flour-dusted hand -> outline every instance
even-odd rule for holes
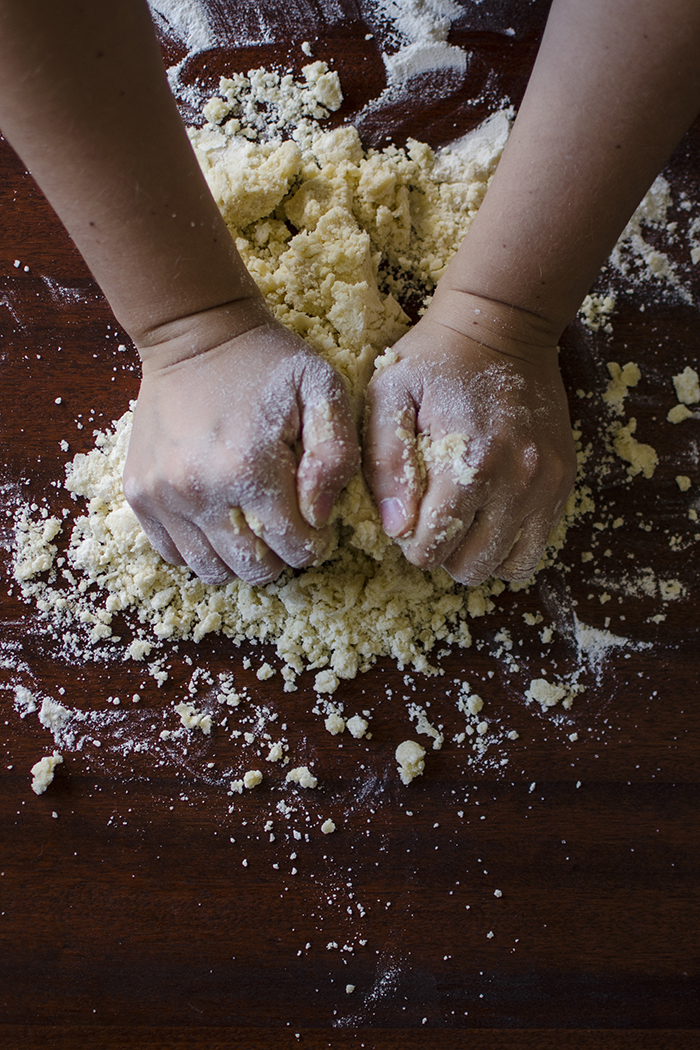
[[[537,330],[536,319],[474,297],[450,293],[437,297],[431,310],[394,348],[395,359],[376,373],[369,387],[365,448],[365,470],[388,534],[397,537],[408,560],[425,569],[443,566],[455,579],[474,586],[494,574],[508,580],[529,577],[540,559],[552,526],[558,521],[575,478],[576,460],[566,398],[557,363],[557,352]]]
[[[536,564],[574,479],[575,458],[566,402],[556,362],[556,346],[633,211],[700,107],[700,5],[692,0],[553,0],[536,63],[508,141],[483,201],[459,249],[441,278],[426,317],[394,348],[399,358],[375,376],[370,388],[365,469],[389,534],[399,537],[409,560],[426,567],[442,565],[459,580],[476,584],[492,573],[510,579],[527,576]],[[427,467],[427,489],[422,489],[420,451]]]
[[[342,379],[299,338],[276,322],[260,301],[245,305],[242,321],[240,304],[181,324],[165,344],[143,350],[143,379],[135,413],[124,478],[124,492],[154,547],[169,562],[189,565],[206,583],[220,583],[235,575],[254,585],[274,580],[285,564],[298,568],[317,562],[327,550],[332,535],[327,523],[335,499],[360,463],[357,439]],[[220,332],[241,329],[240,333],[222,341]]]

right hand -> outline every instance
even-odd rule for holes
[[[144,353],[143,375],[124,474],[124,493],[154,548],[171,564],[186,564],[206,583],[222,583],[236,576],[256,586],[272,581],[287,564],[298,569],[320,561],[331,544],[332,530],[326,525],[336,497],[359,466],[359,447],[343,381],[305,342],[273,319],[261,301],[227,307],[234,320],[223,317],[223,329],[233,336],[222,339],[222,308],[179,321],[177,335]]]
[[[376,372],[369,386],[364,468],[388,534],[397,538],[408,561],[424,569],[443,567],[457,580],[474,587],[493,575],[509,580],[529,578],[541,558],[552,526],[558,521],[575,479],[576,459],[566,397],[558,367],[556,346],[545,336],[533,335],[532,321],[520,311],[476,297],[439,289],[425,317],[393,347],[397,360]],[[419,438],[426,445],[424,481],[421,476]]]

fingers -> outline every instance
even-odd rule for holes
[[[539,514],[529,516],[523,524],[511,548],[500,565],[493,569],[492,575],[507,581],[525,580],[533,575],[544,553],[550,533],[551,521]]]
[[[481,501],[481,487],[468,495],[445,477],[434,478],[429,474],[428,487],[421,503],[418,518],[413,532],[406,539],[398,538],[406,559],[424,570],[431,570],[445,563],[455,549],[459,547],[473,522]]]
[[[266,467],[257,459],[256,468],[265,480],[263,485],[244,486],[246,491],[241,501],[245,508],[245,516],[258,538],[262,539],[286,564],[296,569],[320,562],[327,554],[333,539],[333,530],[327,527],[315,528],[302,517],[297,496],[297,473],[296,460],[292,451],[287,445],[280,441],[265,453]]]
[[[524,580],[533,575],[541,559],[549,541],[551,530],[560,520],[574,481],[573,466],[567,469],[562,462],[559,489],[559,499],[552,505],[541,507],[526,517],[507,556],[494,572],[496,576],[504,580]]]
[[[470,586],[477,586],[495,574],[511,550],[520,532],[518,519],[510,515],[501,513],[494,507],[478,513],[463,542],[444,563],[444,567],[454,579]]]
[[[191,478],[172,479],[168,485],[160,485],[156,494],[141,491],[133,480],[125,485],[131,505],[154,548],[171,564],[187,564],[206,584],[221,584],[237,576],[251,585],[262,585],[275,579],[287,564],[297,569],[321,561],[329,550],[333,537],[331,528],[313,528],[301,515],[297,500],[297,476],[295,454],[283,441],[277,441],[256,449],[250,460],[236,458],[228,472],[219,464],[215,477],[201,477],[195,486]],[[352,452],[346,458],[354,468],[358,453]]]
[[[360,466],[360,454],[356,430],[342,382],[335,373],[326,374],[324,383],[318,384],[309,374],[311,370],[307,369],[302,386],[303,407],[301,425],[303,454],[296,471],[296,488],[299,510],[305,522],[317,529],[325,525],[329,518],[336,498]]]
[[[413,564],[428,570],[442,566],[459,582],[475,587],[493,575],[506,580],[527,579],[534,572],[546,547],[551,527],[558,521],[573,483],[573,467],[568,456],[556,454],[543,458],[531,444],[516,451],[497,439],[477,440],[465,434],[447,434],[435,441],[420,433],[414,442],[426,476],[426,485],[413,531],[405,538],[398,538],[405,557]]]
[[[281,559],[252,531],[239,508],[234,508],[216,520],[209,520],[203,528],[184,513],[175,513],[150,507],[147,497],[135,493],[132,488],[129,501],[150,543],[166,562],[176,565],[186,565],[205,583],[214,585],[225,583],[237,576],[253,586],[270,582],[278,576],[284,566]]]
[[[185,560],[181,555],[169,534],[160,521],[144,513],[138,512],[131,498],[127,499],[150,543],[163,560],[174,565],[182,565],[186,564]]]
[[[425,570],[442,566],[458,581],[474,587],[494,575],[507,579],[527,579],[536,568],[574,482],[576,461],[566,400],[558,371],[545,361],[540,372],[509,360],[485,360],[482,351],[458,341],[454,347],[443,333],[441,342],[427,326],[428,341],[415,342],[420,323],[402,342],[402,357],[375,375],[369,388],[365,449],[365,473],[380,508],[387,533],[397,539],[408,561]]]
[[[259,522],[251,516],[255,528],[254,530],[239,507],[233,507],[216,519],[207,521],[205,537],[217,559],[227,569],[229,578],[234,575],[252,585],[260,585],[273,581],[285,567],[283,561],[268,545],[262,537],[262,529]],[[188,564],[203,579],[205,578],[188,560]],[[205,582],[222,582],[214,580],[205,580]]]
[[[402,537],[410,533],[416,523],[423,487],[416,443],[416,404],[410,392],[400,381],[392,378],[388,370],[377,373],[370,384],[367,397],[367,416],[364,439],[364,472],[380,512],[385,533],[392,537]]]

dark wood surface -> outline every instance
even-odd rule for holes
[[[677,248],[694,303],[621,287],[612,336],[572,326],[563,340],[563,362],[573,410],[600,463],[606,361],[637,361],[644,375],[627,404],[661,460],[653,480],[627,479],[622,463],[590,476],[599,510],[573,531],[560,561],[529,592],[502,596],[496,612],[473,622],[474,646],[442,658],[443,678],[409,677],[386,660],[336,693],[350,711],[372,708],[372,740],[333,739],[314,712],[313,675],[302,676],[298,693],[283,694],[279,676],[260,683],[254,673],[264,655],[277,665],[273,650],[234,648],[223,638],[180,644],[169,653],[171,676],[162,689],[135,663],[66,660],[61,643],[11,586],[11,517],[19,499],[72,505],[54,481],[63,477],[62,438],[74,453],[92,448],[92,430],[121,415],[138,388],[138,362],[82,262],[53,214],[8,146],[2,142],[0,273],[2,479],[5,493],[0,691],[0,1045],[7,1048],[271,1047],[676,1048],[696,1045],[700,1008],[699,746],[698,544],[687,512],[698,495],[698,422],[665,423],[674,399],[669,377],[698,358],[700,277]],[[191,739],[188,752],[156,746],[130,753],[116,723],[106,726],[100,742],[69,753],[45,795],[31,793],[29,769],[53,744],[34,716],[21,719],[11,703],[16,683],[89,712],[112,711],[106,697],[141,692],[142,702],[128,712],[129,736],[152,743],[167,708],[184,696],[194,666],[235,673],[236,681],[285,721],[295,763],[312,763],[322,779],[316,792],[283,791],[271,780],[232,801],[225,771],[240,763],[240,746],[223,733]],[[388,110],[362,122],[366,142],[416,135],[438,145],[482,119],[504,95],[520,98],[547,8],[538,3],[515,23],[456,23],[452,37],[474,53],[460,93]],[[582,662],[571,633],[574,618],[634,642],[581,673],[586,689],[570,712],[544,715],[523,700],[529,679],[572,671]],[[342,71],[346,119],[382,86],[382,58],[360,23],[350,22],[317,40],[314,51]],[[593,523],[609,513],[626,518],[624,528],[606,532],[595,557],[618,582],[629,565],[683,581],[686,595],[673,603],[642,593],[599,600],[606,586],[580,558],[599,537]],[[457,677],[487,698],[489,718],[521,736],[491,749],[483,761],[449,741],[464,726],[446,692]],[[393,748],[412,731],[403,697],[426,703],[446,731],[445,748],[428,754],[427,774],[405,789],[396,777]],[[299,40],[236,52],[226,48],[188,63],[191,78],[276,62],[300,68]],[[695,125],[666,172],[675,191],[698,199],[700,127]],[[495,634],[505,625],[515,641],[519,670],[507,669]],[[556,634],[546,647],[522,618],[539,611]],[[274,808],[282,797],[295,807],[287,820]],[[692,477],[691,492],[679,492],[676,474]],[[339,827],[332,836],[318,830],[329,815]],[[274,821],[275,843],[263,828]]]

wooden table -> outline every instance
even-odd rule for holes
[[[698,543],[687,511],[698,498],[700,435],[694,419],[673,427],[664,418],[675,400],[669,377],[698,359],[700,277],[681,243],[676,250],[693,302],[624,287],[613,274],[602,278],[620,290],[612,336],[573,325],[563,340],[563,363],[573,411],[600,465],[607,361],[637,361],[644,376],[626,404],[661,461],[652,480],[628,479],[622,462],[592,476],[598,510],[573,531],[558,566],[543,573],[530,592],[501,596],[496,612],[473,622],[474,645],[441,658],[445,676],[425,679],[383,662],[336,693],[348,712],[371,709],[372,740],[331,737],[316,713],[312,674],[302,676],[298,693],[283,694],[279,675],[260,683],[254,671],[274,650],[234,649],[224,638],[178,644],[168,654],[170,677],[162,689],[134,662],[65,660],[62,643],[11,585],[12,515],[20,500],[70,507],[69,496],[56,485],[67,457],[93,447],[92,432],[120,415],[138,388],[137,359],[61,226],[8,146],[2,143],[0,278],[2,339],[3,541],[0,800],[0,1046],[11,1048],[419,1047],[423,1048],[696,1047],[700,1008],[699,747]],[[547,4],[518,13],[464,13],[450,37],[473,53],[461,94],[408,107],[397,104],[361,122],[366,143],[414,134],[438,145],[483,119],[506,94],[518,103],[533,60]],[[241,745],[222,731],[169,748],[157,738],[196,668],[233,671],[238,684],[285,723],[295,763],[311,763],[321,778],[316,791],[282,789],[280,777],[240,796],[229,796],[227,770],[240,763]],[[93,735],[67,758],[45,795],[31,793],[29,769],[54,743],[33,714],[22,720],[12,702],[18,684],[87,712]],[[328,58],[343,76],[345,120],[382,87],[383,67],[377,45],[350,19],[313,37],[315,57]],[[413,735],[406,702],[431,703],[431,716],[444,725],[446,744],[427,755],[427,773],[406,789],[397,778],[393,752],[398,741]],[[454,681],[466,679],[485,698],[492,725],[520,735],[492,747],[482,759],[451,739],[465,724],[455,707]],[[300,39],[285,43],[216,51],[188,61],[190,78],[276,62],[301,68]],[[529,681],[578,668],[586,690],[569,712],[545,713],[523,699]],[[698,200],[700,125],[694,126],[666,171],[674,190]],[[686,593],[676,601],[620,590],[623,573],[649,566],[657,578],[682,580]],[[586,665],[574,641],[576,621],[624,637],[629,643]],[[512,636],[514,657],[509,665],[495,636],[505,626]],[[600,533],[593,523],[620,515],[625,526]],[[677,474],[693,478],[689,493],[678,490]],[[170,62],[184,56],[172,43],[163,42]],[[544,616],[542,626],[528,627],[524,613]],[[538,631],[553,626],[553,643],[542,644]],[[331,836],[319,831],[328,816],[338,825]],[[594,563],[580,559],[596,542]]]

